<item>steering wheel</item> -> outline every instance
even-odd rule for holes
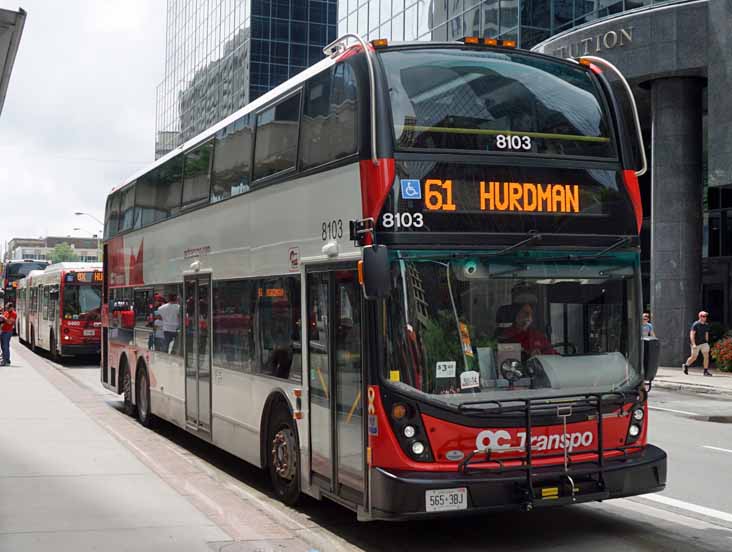
[[[560,353],[564,355],[567,354],[571,355],[575,355],[577,351],[577,347],[573,343],[566,341],[552,344],[552,346],[555,350],[560,351]],[[561,352],[562,348],[565,352]]]
[[[506,359],[501,363],[500,368],[501,375],[507,380],[512,383],[524,377],[523,369],[523,365],[518,359]]]

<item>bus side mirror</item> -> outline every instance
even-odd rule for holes
[[[363,248],[362,275],[362,281],[364,292],[366,299],[376,299],[385,297],[389,295],[391,291],[391,275],[388,248],[384,246],[372,245]]]
[[[655,378],[659,365],[660,343],[656,337],[652,337],[642,337],[643,349],[643,364],[644,380],[650,382]]]

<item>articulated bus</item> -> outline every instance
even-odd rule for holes
[[[18,285],[18,281],[28,275],[32,270],[44,270],[51,262],[44,260],[23,259],[25,260],[12,260],[5,263],[2,272],[2,289],[4,302],[14,302],[16,299],[16,290]]]
[[[508,42],[468,39],[458,43],[370,43],[348,34],[326,48],[327,57],[131,177],[108,196],[105,220],[102,383],[124,397],[125,409],[146,425],[160,417],[267,471],[278,498],[292,505],[301,493],[332,500],[356,511],[359,520],[402,519],[580,503],[659,491],[666,485],[666,453],[649,443],[647,396],[657,366],[658,342],[640,337],[641,296],[638,234],[642,215],[637,176],[646,169],[634,99],[622,75],[600,58],[563,60],[513,49]]]
[[[54,360],[72,356],[99,354],[101,349],[101,300],[103,275],[101,263],[62,262],[50,265],[44,270],[35,270],[18,282],[17,310],[18,316],[16,326],[20,340],[29,346],[31,350],[42,349],[49,352]]]

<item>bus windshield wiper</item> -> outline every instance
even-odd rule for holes
[[[574,261],[580,261],[595,260],[607,256],[607,254],[631,241],[631,237],[624,237],[602,250],[594,254],[586,256],[571,254],[561,256],[533,259],[532,262],[542,263],[547,262]]]
[[[490,256],[500,256],[524,247],[525,246],[542,239],[542,235],[534,230],[530,230],[527,234],[527,237],[514,244],[508,246],[492,255]]]

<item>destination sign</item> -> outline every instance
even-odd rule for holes
[[[610,164],[590,169],[549,166],[497,165],[475,158],[462,162],[425,159],[400,159],[396,161],[394,183],[375,222],[375,232],[382,243],[412,245],[469,243],[475,245],[488,243],[480,235],[522,235],[532,231],[544,234],[580,234],[589,236],[638,234],[634,208],[620,170]]]
[[[425,183],[424,206],[430,211],[457,212],[463,210],[475,211],[516,212],[580,213],[580,188],[577,184],[518,182],[482,180],[473,194],[462,194],[463,204],[459,205],[454,201],[453,180],[428,179]]]
[[[94,272],[73,272],[66,275],[65,281],[68,283],[103,283],[103,273],[96,271]]]

